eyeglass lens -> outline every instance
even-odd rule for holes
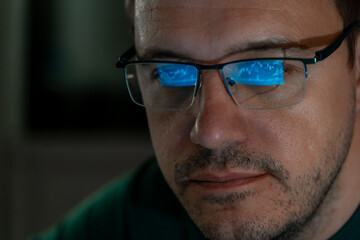
[[[238,105],[248,108],[255,109],[274,108],[286,106],[297,103],[303,99],[305,91],[305,83],[306,71],[305,66],[301,61],[293,60],[257,60],[255,61],[248,61],[232,63],[224,66],[222,73],[230,93]]]
[[[301,101],[304,96],[306,71],[305,66],[301,61],[293,60],[280,60],[272,59],[270,60],[258,60],[242,61],[226,64],[221,70],[224,79],[228,90],[236,103],[241,106],[254,109],[273,108],[290,105]],[[140,105],[152,108],[165,109],[185,109],[189,108],[194,100],[198,79],[198,68],[192,65],[177,63],[133,63],[126,66],[125,73],[128,87],[132,100],[136,103]]]

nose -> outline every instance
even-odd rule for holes
[[[220,72],[216,71],[207,71],[202,76],[202,82],[201,89],[199,89],[198,95],[194,104],[194,109],[196,118],[190,134],[190,138],[192,142],[208,149],[214,150],[223,148],[227,145],[235,143],[240,144],[245,142],[247,138],[247,120],[245,112],[249,111],[238,106],[229,94],[223,80]]]

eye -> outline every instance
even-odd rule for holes
[[[284,63],[283,68],[284,75],[285,74],[292,74],[294,72],[294,68],[292,66],[286,65]]]
[[[302,73],[304,72],[304,68],[301,62],[297,62],[293,61],[294,62],[287,61],[289,62],[284,63],[282,68],[284,73],[289,74],[297,74]]]
[[[151,78],[153,80],[160,78],[159,77],[159,73],[158,68],[155,68],[155,69],[151,71],[150,79]]]

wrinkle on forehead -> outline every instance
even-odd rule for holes
[[[181,20],[181,24],[188,23],[195,24],[204,23],[208,21],[221,20],[223,16],[242,17],[251,14],[263,12],[276,11],[278,15],[283,13],[284,9],[274,7],[273,4],[258,6],[252,2],[248,5],[240,4],[239,3],[230,5],[224,4],[200,4],[199,1],[191,1],[187,3],[179,4],[180,1],[173,2],[173,1],[149,1],[146,5],[142,1],[136,8],[136,15],[137,19],[142,18],[148,21],[158,22],[171,24],[174,28],[178,26],[174,25],[174,20],[178,19]],[[169,17],[169,13],[171,13],[171,21],[166,21]]]
[[[215,0],[137,0],[136,2],[135,13],[137,18],[147,16],[150,20],[161,19],[159,15],[164,15],[163,12],[171,12],[173,17],[177,17],[186,16],[190,12],[194,17],[205,16],[207,19],[213,15],[219,14],[221,12],[228,14],[235,12],[238,14],[246,14],[246,12],[252,12],[257,11],[261,12],[272,11],[278,12],[278,14],[282,14],[286,13],[288,15],[304,17],[302,10],[305,9],[312,9],[312,14],[319,15],[319,10],[329,10],[325,8],[330,5],[328,0],[305,1],[289,0],[278,0],[275,2],[272,0],[221,0],[223,1]],[[332,4],[334,12],[336,10],[333,4]],[[309,7],[309,3],[311,3],[312,7]],[[203,14],[205,10],[206,15]]]
[[[270,10],[274,5],[272,1],[266,0],[221,0],[223,1],[215,0],[136,0],[136,7],[138,8],[142,7],[142,10],[144,10],[145,4],[149,9],[160,8],[172,8],[170,7],[179,8],[192,8],[197,9],[195,8],[210,9],[223,9],[236,8],[241,4],[241,8],[245,6],[252,8],[258,9],[260,5],[264,6]],[[282,1],[286,1],[287,3],[292,2],[296,2],[296,0],[278,0],[278,2]]]
[[[328,13],[322,14],[323,18],[318,18],[314,21],[319,9],[324,9],[325,0],[318,0],[314,3],[310,0],[303,1],[287,0],[279,0],[275,2],[270,0],[198,0],[138,0],[136,7],[135,29],[137,46],[139,50],[159,46],[163,46],[169,49],[180,49],[185,52],[197,54],[199,58],[213,58],[219,57],[215,51],[223,52],[220,48],[224,48],[228,45],[246,44],[250,41],[260,40],[264,38],[286,38],[295,42],[304,39],[329,34],[329,30],[323,30],[315,33],[306,29],[318,25],[324,26],[324,22],[330,26],[331,22],[327,23]]]
[[[238,1],[231,4],[219,4],[218,0],[215,5],[212,0],[207,4],[200,4],[201,1],[154,1],[149,0],[145,5],[143,1],[139,1],[135,12],[136,16],[135,20],[138,31],[137,33],[140,41],[145,40],[146,36],[155,39],[160,27],[162,32],[175,32],[180,33],[182,30],[187,31],[194,32],[200,36],[201,34],[203,39],[210,38],[214,41],[214,35],[217,36],[227,34],[224,27],[219,27],[236,21],[240,24],[250,25],[250,21],[246,22],[247,16],[258,15],[275,15],[282,16],[285,14],[283,9],[277,8],[270,4],[264,6],[264,4],[260,7],[253,3],[259,1],[250,1],[249,4],[243,4],[247,1]]]

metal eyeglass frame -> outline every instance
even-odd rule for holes
[[[248,61],[271,60],[293,60],[300,61],[304,64],[305,72],[305,77],[306,79],[308,74],[307,69],[307,64],[314,64],[320,61],[324,60],[337,50],[341,45],[345,38],[354,30],[358,27],[360,27],[360,21],[355,21],[343,30],[343,33],[337,38],[333,42],[323,49],[315,52],[315,56],[312,58],[266,58],[246,59],[228,62],[219,64],[209,65],[205,65],[188,62],[164,61],[145,60],[143,61],[128,61],[136,55],[136,50],[135,45],[131,47],[123,53],[119,59],[116,64],[116,68],[120,68],[124,69],[128,64],[145,63],[170,63],[174,64],[178,63],[185,64],[193,66],[197,68],[199,74],[201,70],[220,70],[226,65],[238,62]],[[196,97],[198,91],[199,85],[199,76],[197,81],[196,86],[195,92],[193,97]],[[228,88],[227,90],[232,97],[232,94]],[[289,105],[296,104],[303,99],[297,102]],[[280,106],[281,107],[285,107],[290,105]],[[192,104],[190,104],[189,109]],[[274,108],[279,108],[278,106]],[[125,78],[126,81],[126,75]]]

